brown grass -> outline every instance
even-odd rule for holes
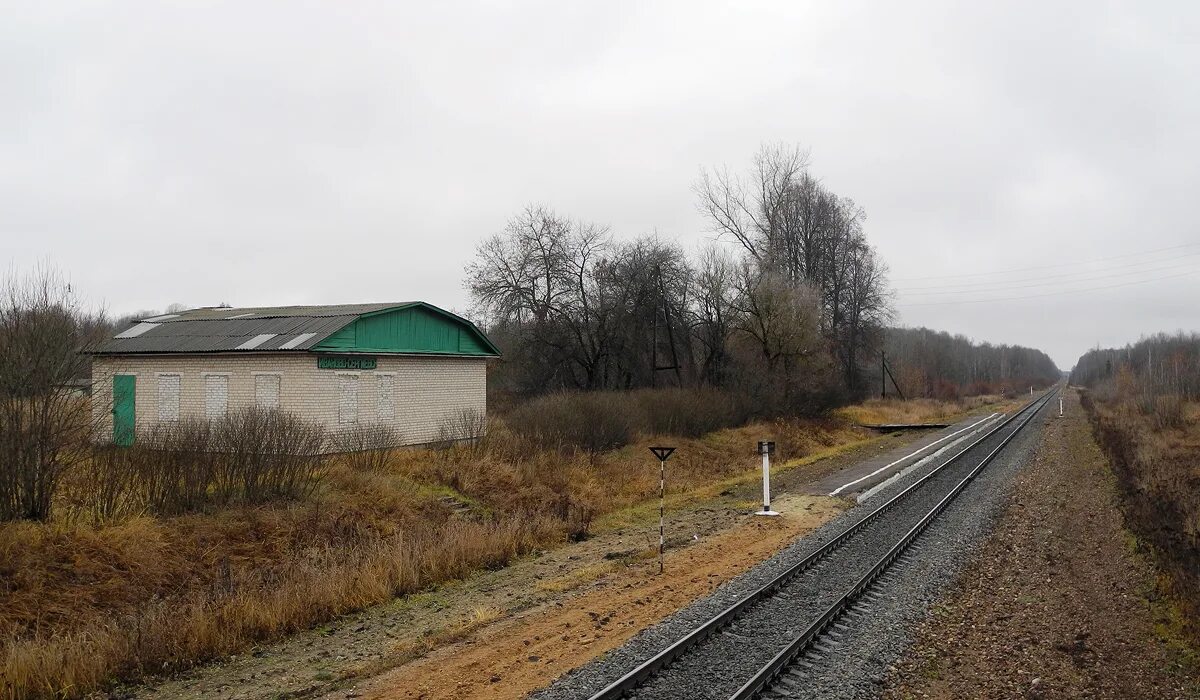
[[[657,494],[658,469],[646,446],[665,441],[679,448],[669,463],[672,495],[703,494],[757,470],[754,441],[770,437],[777,442],[781,463],[869,439],[870,434],[839,417],[761,422],[686,437],[636,433],[624,447],[600,452],[562,443],[550,447],[497,421],[483,438],[438,449],[393,450],[366,460],[329,459],[319,489],[305,500],[210,505],[212,510],[159,518],[133,514],[98,520],[79,518],[47,523],[12,523],[0,526],[0,698],[77,697],[117,679],[169,672],[311,626],[340,615],[464,576],[479,568],[500,567],[529,552],[586,536],[599,516],[614,523],[623,512],[634,512]],[[909,411],[914,420],[927,420],[945,407],[924,403]]]
[[[0,551],[17,592],[5,607],[3,661],[0,672],[5,696],[71,695],[97,686],[114,675],[127,677],[180,668],[196,661],[236,651],[252,643],[296,631],[344,613],[427,588],[431,584],[463,576],[478,568],[501,566],[531,550],[562,539],[562,524],[549,517],[509,517],[491,522],[447,521],[436,527],[363,535],[347,546],[337,546],[338,532],[321,543],[302,527],[315,525],[310,519],[321,518],[324,529],[335,528],[353,513],[246,511],[227,515],[212,523],[138,520],[97,531],[33,532],[37,526],[13,526],[0,530]],[[237,537],[241,531],[258,539]]]
[[[1083,398],[1097,439],[1110,458],[1122,495],[1122,509],[1128,526],[1141,544],[1149,546],[1163,574],[1165,591],[1179,604],[1181,632],[1200,642],[1200,407],[1171,396],[1161,396],[1147,400],[1128,373],[1113,386],[1104,387],[1093,396],[1088,391]]]
[[[884,399],[871,399],[861,403],[836,409],[833,414],[850,422],[863,425],[937,423],[957,420],[969,412],[997,402],[1002,398],[994,395],[983,395],[966,398],[950,400],[920,398],[903,401],[894,398]]]

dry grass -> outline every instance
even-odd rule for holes
[[[386,534],[377,526],[364,533],[350,510],[324,514],[308,509],[227,512],[218,518],[192,517],[191,522],[139,520],[101,530],[37,531],[37,526],[21,525],[0,529],[0,553],[15,590],[4,607],[3,636],[8,638],[0,671],[7,695],[71,694],[94,687],[114,674],[125,676],[178,668],[202,659],[233,652],[256,641],[274,637],[486,567],[502,566],[519,555],[562,539],[562,524],[551,518],[526,516],[481,523],[455,520]]]
[[[949,422],[959,419],[968,413],[999,401],[1001,397],[992,395],[982,395],[959,399],[947,400],[921,398],[904,401],[897,399],[871,399],[862,403],[836,409],[833,414],[850,422],[863,425],[896,424],[908,424]]]
[[[1200,642],[1200,406],[1167,395],[1148,400],[1128,374],[1115,384],[1084,395],[1084,404],[1098,440],[1110,457],[1122,495],[1122,508],[1127,524],[1142,544],[1148,545],[1164,575],[1164,588],[1181,608],[1181,632]]]
[[[78,697],[112,680],[172,671],[320,623],[338,615],[429,588],[484,567],[499,567],[531,551],[587,535],[602,517],[606,526],[635,514],[657,494],[658,469],[646,446],[666,440],[679,448],[670,463],[672,499],[711,498],[730,483],[755,476],[759,462],[751,447],[759,438],[777,441],[779,465],[798,464],[872,438],[870,433],[837,417],[759,422],[688,437],[636,433],[623,448],[598,452],[562,443],[547,448],[539,439],[511,431],[499,420],[482,439],[441,448],[385,451],[370,464],[330,459],[318,489],[305,500],[211,506],[215,510],[164,517],[128,515],[95,522],[10,523],[0,527],[0,698]],[[931,419],[941,405],[920,406],[912,414],[922,420]],[[595,572],[583,572],[555,585],[576,586]],[[697,411],[695,420],[710,420],[712,413]],[[679,430],[696,431],[695,421]]]

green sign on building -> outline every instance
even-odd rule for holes
[[[376,370],[377,360],[374,356],[322,356],[317,357],[317,365],[319,369],[350,370]]]

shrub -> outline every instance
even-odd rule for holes
[[[259,503],[279,497],[302,498],[310,494],[325,473],[325,433],[319,425],[307,423],[290,414],[274,410],[251,408],[234,411],[220,421],[185,420],[174,423],[159,423],[140,431],[135,445],[128,447],[98,446],[91,449],[90,458],[83,462],[71,480],[69,500],[77,518],[84,515],[94,522],[122,519],[145,512],[168,515],[196,510],[210,504],[242,501]]]
[[[472,408],[463,408],[447,417],[442,422],[439,429],[439,442],[450,443],[461,441],[478,441],[483,439],[487,432],[487,419],[485,413]]]
[[[1152,396],[1143,394],[1139,399],[1138,406],[1142,413],[1150,418],[1156,430],[1183,428],[1186,424],[1184,412],[1184,403],[1178,395],[1170,395]]]
[[[534,399],[512,412],[507,419],[514,432],[549,447],[576,447],[592,453],[623,446],[630,443],[636,435],[636,426],[640,420],[640,408],[628,393],[610,392],[564,393],[552,394]]]
[[[400,445],[400,433],[388,424],[372,423],[355,426],[336,434],[333,440],[333,448],[341,454],[342,460],[352,468],[361,471],[381,471],[386,468],[391,450]]]
[[[704,387],[691,389],[646,389],[633,392],[632,397],[637,403],[640,409],[637,415],[641,417],[640,431],[647,433],[693,437],[698,437],[716,430],[743,424],[751,417],[750,402],[741,396],[717,389]]]
[[[323,470],[325,438],[324,429],[319,425],[307,422],[287,412],[250,407],[231,412],[215,425],[214,443],[218,452],[215,485],[225,499],[238,495],[250,502],[259,502],[276,497],[305,497],[317,485]]]
[[[686,388],[642,389],[628,392],[602,391],[579,393],[560,392],[531,400],[508,414],[505,419],[513,433],[542,445],[557,447],[574,447],[594,452],[626,446],[639,435],[673,435],[683,437],[698,437],[719,429],[742,425],[754,415],[755,403],[746,396],[713,388]]]
[[[55,270],[43,268],[25,277],[12,276],[0,280],[0,520],[49,520],[60,485],[83,455],[95,423],[89,402],[66,388],[90,374],[87,358],[77,352],[93,338],[102,320],[85,313],[64,279]]]

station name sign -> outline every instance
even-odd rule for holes
[[[374,370],[377,366],[377,358],[370,356],[326,356],[322,355],[317,358],[317,369],[349,370]]]

